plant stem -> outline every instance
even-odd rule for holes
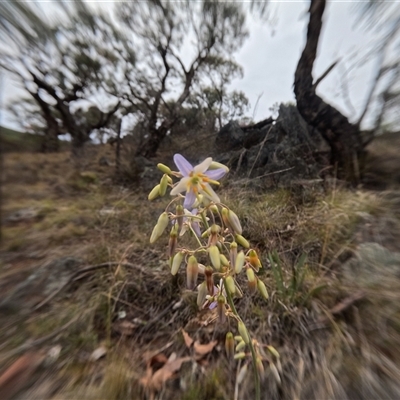
[[[256,396],[256,400],[260,400],[260,382],[259,375],[257,367],[256,359],[256,355],[252,340],[249,332],[246,326],[245,327],[248,335],[250,339],[249,344],[250,349],[252,356],[252,362],[254,374],[255,384]],[[239,321],[243,322],[243,321],[239,315],[235,307],[232,296],[226,284],[226,280],[224,278],[224,285],[227,297],[228,303],[232,311],[235,316]]]

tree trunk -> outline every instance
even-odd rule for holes
[[[304,120],[319,131],[331,147],[331,163],[337,176],[341,179],[347,180],[353,183],[358,183],[362,174],[364,154],[365,153],[360,131],[359,126],[351,124],[346,117],[333,107],[322,100],[316,93],[316,86],[313,82],[312,70],[316,56],[318,43],[322,25],[322,18],[325,7],[325,0],[311,0],[310,11],[310,20],[308,25],[307,38],[306,44],[296,69],[295,76],[294,90],[297,102],[297,107]]]
[[[58,124],[54,125],[51,121],[47,121],[47,128],[41,144],[41,151],[45,153],[56,152],[60,151],[59,150],[59,142],[58,137],[59,129]]]
[[[120,174],[121,166],[120,158],[121,142],[121,135],[122,119],[119,120],[117,131],[116,149],[115,158],[115,173],[117,178],[119,178]]]
[[[136,155],[140,155],[148,158],[155,157],[158,149],[161,143],[166,136],[169,128],[165,126],[161,125],[159,128],[155,128],[149,129],[148,138],[139,146],[137,150]]]

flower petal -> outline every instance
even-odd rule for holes
[[[196,198],[196,196],[193,190],[189,190],[186,194],[185,200],[183,206],[184,208],[189,209],[192,207],[195,202]]]
[[[218,196],[209,184],[205,184],[205,188],[201,190],[201,194],[202,192],[204,195],[215,203],[220,203],[220,199]]]
[[[201,235],[201,232],[200,227],[198,222],[192,222],[192,228],[198,237],[202,236]]]
[[[202,162],[196,166],[195,165],[194,169],[193,169],[195,173],[204,173],[208,168],[212,162],[212,158],[210,157],[208,157]]]
[[[171,191],[170,194],[171,196],[177,195],[177,194],[187,190],[187,184],[190,179],[189,177],[185,177],[181,179],[179,183],[177,183]]]
[[[219,168],[221,169],[210,170],[206,171],[205,174],[205,175],[214,180],[216,180],[220,179],[225,175],[227,171],[225,169]]]
[[[193,167],[183,156],[179,154],[175,154],[173,158],[174,158],[174,162],[182,175],[186,177],[187,176],[193,171]]]

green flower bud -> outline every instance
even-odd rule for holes
[[[236,290],[236,286],[233,278],[231,277],[233,276],[229,276],[225,278],[225,281],[226,287],[230,294],[234,294]]]
[[[164,174],[160,181],[160,186],[159,193],[160,191],[160,196],[164,196],[166,192],[168,185],[168,175]]]
[[[169,241],[168,246],[168,256],[171,257],[174,255],[177,243],[178,229],[178,225],[176,224],[175,223],[171,229]]]
[[[234,357],[235,360],[244,359],[246,356],[247,355],[243,352],[242,352],[235,354]]]
[[[240,234],[242,233],[242,229],[239,218],[238,217],[232,210],[229,210],[228,213],[228,218],[230,225],[235,233]]]
[[[234,355],[234,338],[232,332],[228,332],[226,335],[225,342],[225,350],[228,358],[232,358]]]
[[[172,275],[176,275],[179,269],[184,257],[184,253],[181,251],[182,252],[178,252],[173,258],[171,269],[171,273]]]
[[[216,245],[208,247],[208,250],[211,262],[214,267],[217,271],[219,271],[221,267],[220,253]]]
[[[153,200],[157,198],[160,194],[160,184],[158,184],[152,189],[148,196],[148,200],[152,201]]]
[[[167,174],[171,174],[172,171],[171,170],[169,167],[161,163],[160,163],[158,164],[157,165],[158,169],[162,171],[163,173]]]
[[[205,281],[203,281],[199,287],[198,289],[197,302],[198,307],[201,308],[203,305],[205,301],[207,294],[207,286]]]
[[[246,343],[241,339],[241,341],[236,345],[235,350],[236,352],[240,352],[241,351],[246,347]]]
[[[256,364],[258,372],[260,376],[260,377],[264,375],[265,372],[264,367],[264,366],[261,359],[258,356],[256,359]]]
[[[232,268],[235,268],[236,261],[237,255],[237,244],[236,242],[232,242],[230,245],[230,261]]]
[[[250,246],[249,242],[241,235],[240,234],[236,234],[235,237],[236,242],[243,246],[245,248],[249,248]]]
[[[238,274],[242,271],[244,265],[245,259],[245,255],[243,251],[240,251],[237,256],[236,258],[235,267],[235,273]]]
[[[280,355],[279,353],[273,346],[269,345],[268,344],[267,348],[270,353],[275,357],[278,359],[279,357],[280,359]]]
[[[225,256],[226,255],[220,254],[220,260],[222,265],[226,267],[229,266],[229,262]]]
[[[208,169],[210,170],[219,169],[223,169],[227,172],[229,172],[229,168],[225,165],[221,163],[214,161],[213,160]]]
[[[266,300],[268,300],[269,297],[267,289],[264,283],[259,279],[258,279],[257,283],[257,287],[262,297]]]
[[[239,333],[245,343],[248,344],[250,343],[250,338],[247,329],[242,321],[238,321],[238,327]]]
[[[187,280],[187,288],[190,289],[194,289],[196,285],[199,271],[198,268],[198,263],[196,257],[192,255],[192,256],[189,257],[186,270]]]
[[[211,212],[215,215],[218,215],[219,211],[217,206],[214,204],[210,206],[210,208]]]
[[[249,282],[254,282],[256,279],[254,272],[252,268],[247,268],[246,273],[247,277]]]
[[[159,217],[157,223],[153,229],[150,239],[150,243],[153,243],[161,236],[168,225],[169,221],[169,218],[167,212],[163,212]]]
[[[218,225],[214,224],[210,227],[210,234],[208,242],[208,246],[214,246],[217,244],[218,240],[218,235],[221,229]]]

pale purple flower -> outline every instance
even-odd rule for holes
[[[171,195],[176,195],[182,192],[186,192],[184,204],[184,208],[189,209],[192,207],[196,200],[197,194],[202,194],[216,203],[221,202],[218,196],[212,188],[209,183],[218,184],[217,180],[223,177],[227,173],[227,168],[220,168],[208,170],[212,163],[212,157],[207,158],[201,163],[194,167],[180,154],[174,154],[174,161],[176,165],[183,177],[180,181],[171,191]]]
[[[193,230],[199,238],[201,236],[201,232],[199,223],[197,219],[192,218],[192,217],[197,215],[197,209],[194,209],[191,211],[184,209],[184,213],[185,215],[183,219],[183,226],[179,236],[183,236],[189,228],[189,224],[191,226]]]

